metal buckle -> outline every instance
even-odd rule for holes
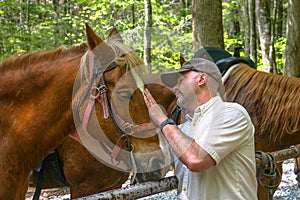
[[[107,93],[108,89],[106,85],[100,85],[100,86],[96,88],[97,92],[102,95],[102,94]]]
[[[122,144],[125,149],[130,152],[133,150],[133,146],[130,141],[128,137],[128,135],[124,134],[123,134],[120,139],[121,139],[123,143]]]
[[[133,129],[134,125],[133,124],[126,122],[123,127],[124,132],[129,135],[132,135],[134,132],[134,127]]]

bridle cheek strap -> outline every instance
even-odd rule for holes
[[[98,92],[98,94],[101,94],[96,96],[99,96],[96,98],[99,103],[102,104],[103,109],[104,119],[107,119],[109,117],[108,102],[107,94],[108,90],[105,84],[103,76],[103,74],[100,78],[99,82],[100,86],[97,88]]]
[[[100,85],[98,88],[94,82],[94,86],[93,84],[92,89],[96,89],[97,90],[97,94],[95,96],[91,94],[88,103],[88,104],[85,110],[82,122],[82,124],[86,131],[87,129],[88,131],[88,124],[91,114],[93,108],[95,104],[95,100],[96,100],[102,105],[103,109],[103,114],[105,119],[107,119],[109,116],[108,106],[107,95],[107,88],[104,84],[103,76],[101,76],[99,80]]]

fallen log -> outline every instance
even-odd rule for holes
[[[300,156],[300,148],[297,146],[291,146],[289,148],[272,152],[265,152],[257,151],[256,154],[256,166],[258,167],[266,164],[266,165],[270,164],[266,160],[265,162],[266,154],[267,154],[271,155],[276,163],[274,164],[279,163],[292,158],[296,158]]]
[[[274,158],[278,161],[276,162],[281,162],[292,158],[296,158],[300,156],[300,148],[297,146],[292,146],[289,148],[273,152],[270,153],[273,154]]]

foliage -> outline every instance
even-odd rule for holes
[[[286,44],[286,38],[282,37],[279,38],[277,38],[274,45],[276,54],[275,58],[276,56],[277,71],[278,69],[277,74],[283,74],[284,66],[284,56],[283,56],[285,52]]]
[[[2,27],[0,48],[1,54],[0,59],[7,57],[14,53],[19,52],[37,51],[56,48],[63,45],[68,46],[85,41],[85,24],[88,23],[103,38],[107,38],[108,33],[113,27],[117,27],[120,33],[124,35],[131,35],[125,41],[131,46],[143,57],[143,48],[144,6],[143,1],[125,0],[127,1],[109,0],[104,0],[100,1],[92,0],[71,0],[64,4],[55,5],[49,1],[43,4],[30,1],[26,3],[20,3],[16,0],[2,0],[0,3],[0,22]],[[187,54],[191,51],[191,14],[188,8],[183,8],[179,1],[175,2],[163,1],[152,1],[153,13],[153,26],[157,31],[152,37],[152,71],[156,72],[167,69],[165,67],[174,68],[179,68],[179,53]],[[165,34],[164,38],[161,37],[163,32]],[[171,10],[169,4],[173,4]]]
[[[242,39],[239,37],[228,38],[230,37],[226,34],[227,35],[224,35],[225,50],[226,50],[232,54],[232,56],[234,52],[234,48],[237,47],[242,47],[243,49],[244,44]],[[241,52],[241,56],[244,56],[244,54],[245,53]]]
[[[57,1],[45,1],[31,0],[27,1],[11,0],[0,0],[0,23],[1,27],[0,60],[17,52],[39,51],[43,50],[52,49],[62,45],[69,46],[85,41],[85,24],[88,23],[102,38],[106,39],[109,32],[115,26],[125,39],[125,42],[129,45],[143,57],[144,52],[143,48],[144,42],[144,1],[126,0],[122,1],[118,0],[69,0],[62,4]],[[192,26],[191,1],[171,0],[151,0],[152,10],[153,28],[151,45],[152,53],[151,71],[154,73],[171,69],[179,68],[179,55],[182,54],[187,60],[193,56],[192,43]],[[244,46],[243,34],[243,30],[233,36],[229,35],[230,23],[233,19],[241,21],[242,15],[237,16],[230,14],[234,11],[241,8],[242,0],[233,0],[229,1],[223,1],[223,16],[225,39],[225,49],[232,53],[235,45]],[[285,40],[281,38],[276,41],[277,61],[280,70],[282,70],[283,64],[283,54],[285,46]]]

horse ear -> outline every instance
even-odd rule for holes
[[[98,37],[88,24],[86,24],[86,32],[88,47],[89,45],[90,50],[93,50],[93,52],[98,59],[100,63],[101,64],[103,65],[112,62],[115,58],[115,53],[110,46],[107,45],[102,39]]]
[[[98,45],[103,42],[103,40],[97,36],[88,24],[86,24],[86,30],[87,42],[91,50],[95,48]]]
[[[113,40],[118,41],[122,43],[124,43],[123,39],[117,29],[114,27],[111,31],[109,35],[109,40]]]
[[[180,54],[180,64],[182,67],[183,63],[187,62],[186,61],[182,54]]]

